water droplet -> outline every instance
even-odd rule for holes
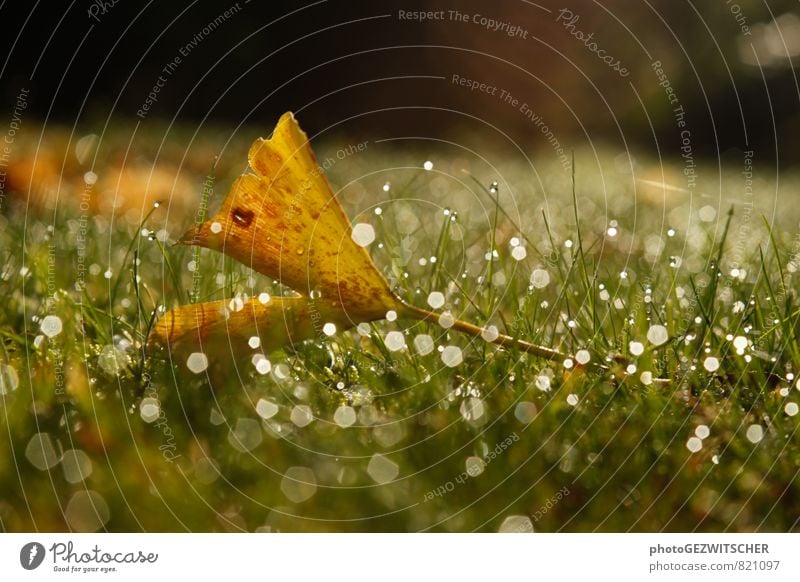
[[[386,182],[383,186],[383,190],[384,192],[388,192],[389,191],[391,187],[391,183],[390,182]]]
[[[432,308],[437,309],[441,308],[445,303],[445,298],[443,293],[436,291],[429,293],[427,300],[428,305]]]
[[[478,476],[483,473],[486,465],[484,461],[479,457],[471,456],[466,459],[465,465],[467,474],[474,478]]]
[[[439,324],[442,328],[447,329],[451,328],[454,324],[455,320],[453,316],[449,311],[445,311],[439,316],[438,321]]]
[[[690,452],[695,453],[699,452],[703,448],[703,444],[701,439],[697,437],[690,437],[686,443],[686,447]]]
[[[551,379],[548,375],[540,374],[535,378],[535,384],[536,388],[543,392],[549,392],[551,389]]]
[[[399,466],[387,457],[379,453],[375,453],[370,460],[367,466],[367,472],[374,481],[380,484],[384,484],[393,481],[399,473]]]
[[[576,394],[572,393],[567,396],[566,400],[569,405],[574,407],[578,404],[579,400],[578,396]]]
[[[640,380],[642,384],[648,386],[652,384],[653,382],[653,376],[652,372],[648,371],[643,371],[640,376]]]
[[[236,422],[233,430],[228,433],[228,441],[233,448],[241,452],[248,452],[260,445],[263,439],[263,435],[260,423],[254,419],[244,418],[239,418]]]
[[[590,361],[591,357],[590,352],[584,349],[580,349],[575,355],[575,359],[578,363],[582,365],[586,365]]]
[[[260,347],[261,345],[261,341],[260,337],[256,336],[251,336],[248,340],[248,344],[251,349],[256,349]]]
[[[428,160],[424,162],[423,167],[426,171],[431,171],[433,168],[433,162],[429,160]]]
[[[695,435],[702,440],[706,439],[710,434],[710,430],[708,426],[704,424],[699,424],[695,429]]]
[[[534,288],[541,289],[547,286],[550,282],[550,276],[547,270],[540,269],[535,269],[532,273],[530,279],[530,283]]]
[[[80,483],[92,474],[93,468],[91,459],[84,451],[72,449],[64,452],[62,456],[61,463],[65,478],[70,483]]]
[[[16,390],[19,384],[19,378],[15,368],[9,365],[0,363],[0,395],[4,395]]]
[[[293,407],[290,417],[291,421],[298,427],[302,428],[312,423],[314,419],[313,413],[311,409],[308,405],[297,405]]]
[[[266,420],[270,419],[278,413],[279,407],[276,403],[271,400],[262,398],[257,401],[256,407],[256,413],[262,418]]]
[[[521,261],[527,257],[527,252],[524,246],[515,246],[511,253],[512,258],[518,261]]]
[[[390,351],[395,352],[401,350],[405,345],[405,338],[402,332],[396,331],[391,331],[386,334],[384,341],[386,346]]]
[[[161,413],[160,403],[158,399],[151,397],[146,397],[141,400],[139,407],[139,413],[142,420],[147,423],[151,423],[157,420]]]
[[[264,305],[270,302],[271,298],[269,294],[265,292],[263,292],[258,295],[258,299],[261,304]]]
[[[529,517],[522,515],[511,515],[504,519],[498,531],[500,533],[534,533],[534,528],[533,523]]]
[[[210,229],[212,233],[217,234],[221,232],[222,230],[222,224],[216,221],[211,224]]]
[[[423,356],[429,354],[434,351],[435,347],[434,340],[430,335],[424,334],[420,334],[415,337],[414,342],[414,346],[418,354]]]
[[[57,315],[48,315],[41,321],[40,328],[43,334],[51,338],[60,334],[64,328],[61,320]]]
[[[763,427],[758,424],[751,424],[747,429],[746,433],[746,437],[751,443],[756,444],[760,442],[763,438],[764,434]]]
[[[272,366],[270,360],[266,358],[263,354],[257,353],[252,356],[251,361],[257,372],[261,375],[266,375],[272,370]]]
[[[797,403],[793,402],[789,402],[785,405],[784,410],[787,415],[791,417],[797,415],[800,410]]]
[[[497,326],[493,325],[490,325],[482,329],[481,334],[482,339],[487,342],[491,343],[498,339],[499,335],[500,335]]]
[[[706,370],[710,372],[714,372],[719,369],[720,365],[719,360],[715,357],[707,357],[704,361],[703,365]]]
[[[287,470],[281,481],[280,488],[284,495],[291,501],[295,503],[301,503],[311,498],[317,492],[317,482],[313,470],[307,467],[295,466],[287,469]]]
[[[396,321],[397,319],[397,314],[395,310],[390,310],[386,312],[386,319],[391,322]]]
[[[667,342],[668,338],[668,330],[662,325],[654,325],[649,328],[647,334],[647,338],[649,342],[656,346],[659,346]]]
[[[188,369],[195,374],[199,374],[208,369],[209,361],[206,355],[201,352],[194,352],[188,356],[186,364]]]
[[[100,529],[107,523],[110,518],[110,510],[104,498],[100,494],[95,491],[89,490],[82,490],[75,493],[71,498],[66,507],[64,515],[66,521],[70,528],[77,532],[94,532]]]
[[[482,399],[474,397],[472,397],[467,399],[463,400],[459,408],[459,411],[463,419],[468,422],[475,423],[479,421],[484,417],[485,411],[485,406]]]
[[[359,335],[366,337],[370,336],[371,332],[371,328],[369,324],[364,322],[358,324],[357,328],[356,328]]]
[[[352,240],[358,245],[362,247],[366,247],[375,241],[376,237],[375,231],[372,225],[367,223],[359,223],[354,225],[352,229],[351,236]]]
[[[499,184],[495,181],[493,181],[490,185],[489,189],[490,193],[495,194],[498,192],[499,188]]]
[[[536,405],[532,402],[526,401],[519,402],[515,408],[514,417],[520,422],[524,424],[528,424],[535,418],[538,413]]]
[[[48,470],[54,466],[59,462],[59,458],[56,453],[51,436],[47,433],[37,433],[31,438],[26,447],[25,454],[27,459],[33,466],[42,471]]]
[[[323,328],[323,332],[326,336],[330,337],[336,334],[336,325],[333,323],[324,323],[322,330]]]
[[[460,347],[451,345],[445,347],[441,354],[441,359],[444,364],[449,367],[458,367],[463,361],[463,355]]]
[[[346,428],[352,426],[356,421],[357,415],[355,409],[350,406],[343,405],[337,408],[334,414],[334,421],[339,427]]]

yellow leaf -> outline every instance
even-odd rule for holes
[[[407,304],[394,294],[365,249],[353,240],[350,223],[317,162],[306,135],[290,112],[280,118],[270,140],[257,139],[248,152],[252,172],[237,178],[217,215],[186,233],[180,242],[217,250],[294,289],[301,296],[288,298],[274,298],[265,305],[253,299],[240,305],[236,302],[216,301],[179,307],[164,315],[153,330],[152,340],[179,346],[201,344],[209,351],[220,345],[235,350],[246,347],[251,336],[260,336],[260,350],[269,351],[315,337],[322,337],[325,323],[334,324],[337,330],[347,329],[359,323],[383,319],[391,309],[401,318],[437,321],[439,314]],[[493,334],[492,343],[529,352],[548,359],[565,358],[562,353],[501,334]],[[456,319],[451,328],[481,338],[483,328]]]
[[[342,307],[357,322],[383,318],[388,310],[399,308],[397,299],[373,264],[366,250],[352,241],[350,223],[317,162],[306,136],[291,113],[282,116],[270,140],[257,139],[249,151],[249,161],[254,173],[243,175],[236,181],[218,213],[208,221],[184,235],[183,242],[217,250],[305,295],[315,294]]]

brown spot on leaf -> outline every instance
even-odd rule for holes
[[[231,215],[234,223],[238,226],[244,228],[248,228],[252,223],[254,216],[254,212],[251,210],[238,207],[232,211]]]

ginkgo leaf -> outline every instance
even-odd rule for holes
[[[221,300],[180,306],[167,312],[158,322],[153,330],[153,338],[175,346],[200,345],[210,351],[218,347],[227,347],[235,351],[258,348],[266,353],[306,340],[327,335],[329,330],[345,330],[355,325],[339,307],[323,300],[313,300],[299,296],[295,297],[274,297],[265,303],[253,298],[247,299]],[[253,338],[259,338],[256,345],[251,344]]]
[[[280,119],[271,138],[267,140],[259,139],[250,148],[249,161],[254,173],[243,175],[236,181],[218,213],[206,222],[184,235],[183,242],[217,250],[305,295],[319,294],[327,300],[339,303],[357,322],[383,318],[388,310],[398,309],[398,300],[372,262],[366,250],[352,241],[350,223],[317,162],[306,136],[291,113],[286,113]]]
[[[217,250],[299,292],[300,297],[274,298],[265,305],[253,300],[241,305],[218,301],[179,307],[165,314],[155,327],[152,338],[163,343],[212,345],[221,339],[235,347],[257,334],[262,350],[269,351],[322,335],[326,323],[341,331],[362,322],[384,319],[390,310],[402,318],[437,321],[439,314],[408,304],[394,294],[364,248],[355,242],[350,223],[314,156],[307,137],[290,112],[280,118],[271,139],[258,139],[249,150],[249,162],[253,172],[238,177],[216,216],[184,234],[180,242]],[[565,358],[560,352],[494,332],[489,342],[528,352],[548,359]],[[451,328],[477,337],[487,338],[482,328],[456,319]]]

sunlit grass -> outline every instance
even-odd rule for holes
[[[68,203],[55,219],[17,203],[0,216],[0,309],[2,413],[0,522],[5,530],[35,529],[184,530],[499,530],[526,523],[508,516],[528,516],[537,531],[646,530],[789,530],[798,528],[798,336],[797,270],[800,266],[796,209],[786,205],[774,220],[767,208],[742,206],[734,169],[716,199],[639,184],[634,176],[615,171],[612,157],[603,160],[603,173],[582,154],[576,155],[575,186],[560,166],[537,168],[541,185],[528,168],[511,164],[501,172],[474,162],[466,173],[452,152],[431,156],[432,170],[423,169],[424,159],[396,151],[337,165],[330,172],[350,217],[373,224],[378,235],[369,252],[401,298],[423,308],[437,291],[453,316],[563,352],[566,358],[548,362],[514,349],[503,350],[430,322],[380,322],[269,355],[258,369],[259,353],[208,353],[209,369],[196,375],[167,351],[142,349],[159,310],[189,301],[196,284],[199,300],[291,292],[219,254],[171,245],[194,216],[167,219],[163,209],[143,208],[138,221],[87,217]],[[41,326],[47,314],[57,316],[63,330],[49,338]],[[404,333],[405,349],[385,341],[391,330]],[[76,287],[78,266],[85,266],[85,287]],[[446,347],[459,348],[463,362],[455,364]],[[212,205],[230,184],[222,175]],[[567,494],[542,509],[561,490]]]

